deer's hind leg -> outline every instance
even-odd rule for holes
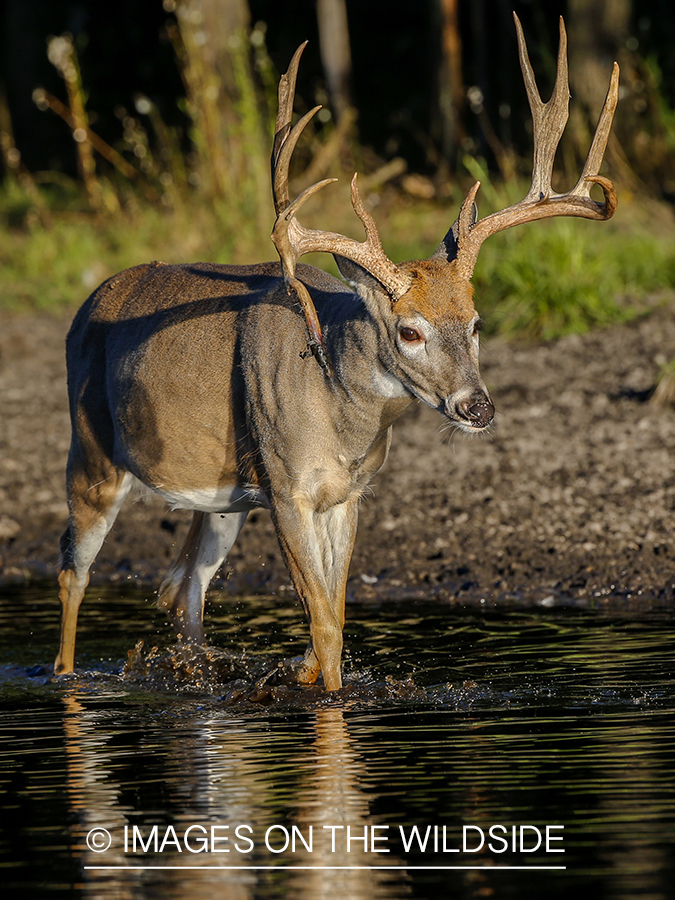
[[[53,672],[57,675],[73,671],[78,611],[89,580],[89,570],[115,520],[133,481],[131,474],[120,470],[109,464],[90,469],[79,463],[69,463],[67,480],[68,486],[69,524],[61,539],[61,556],[58,579],[61,608],[61,627],[60,646]]]
[[[207,513],[196,510],[185,542],[159,590],[158,607],[165,610],[177,633],[179,640],[201,644],[205,643],[203,616],[205,596],[208,585],[232,547],[247,516],[248,510],[228,513]]]

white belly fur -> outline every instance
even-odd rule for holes
[[[269,508],[269,502],[264,492],[258,487],[254,485],[240,486],[236,485],[209,489],[200,489],[188,488],[184,490],[176,489],[168,490],[162,487],[155,487],[154,491],[164,498],[174,509],[188,509],[197,510],[208,513],[234,513],[248,511],[261,507]]]

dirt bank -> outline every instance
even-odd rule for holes
[[[562,596],[573,603],[629,596],[629,603],[675,600],[675,413],[654,408],[646,401],[663,362],[675,353],[675,299],[638,322],[548,345],[516,345],[494,340],[484,342],[481,367],[499,414],[491,436],[473,439],[449,433],[438,414],[417,405],[396,425],[391,455],[362,509],[349,589],[353,597],[432,594],[463,602],[509,602],[510,598],[550,604]],[[54,576],[59,536],[67,519],[62,475],[70,439],[62,346],[69,322],[38,315],[5,316],[0,319],[0,583]],[[127,503],[100,554],[93,573],[94,580],[139,581],[157,585],[186,529],[189,513],[169,510],[161,501]],[[288,583],[267,512],[252,514],[220,578],[227,592],[286,590]]]

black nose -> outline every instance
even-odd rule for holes
[[[472,426],[481,428],[485,427],[491,423],[494,417],[495,409],[492,403],[483,395],[478,399],[474,397],[460,402],[457,406],[458,415],[469,422]]]

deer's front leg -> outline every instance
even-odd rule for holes
[[[338,690],[341,686],[342,629],[344,625],[345,589],[356,529],[357,511],[357,499],[352,498],[321,512],[317,511],[306,501],[279,501],[273,505],[273,514],[280,544],[293,583],[308,617],[310,630],[310,643],[297,674],[298,680],[305,683],[314,683],[321,671],[327,691]]]

